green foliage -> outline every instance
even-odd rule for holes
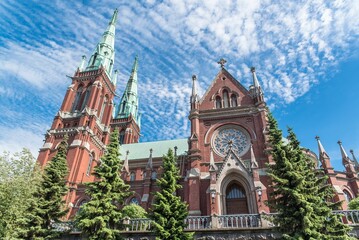
[[[29,200],[32,198],[33,194],[36,190],[36,186],[41,180],[41,175],[40,168],[35,165],[35,160],[34,158],[28,149],[23,149],[20,153],[16,153],[12,156],[7,152],[0,156],[0,239],[19,239],[22,234],[23,230],[21,219],[25,212],[29,206]]]
[[[64,197],[68,190],[65,179],[68,173],[68,168],[66,159],[67,149],[66,137],[59,145],[56,155],[48,162],[44,170],[42,182],[37,185],[37,190],[33,195],[33,197],[30,201],[30,205],[25,216],[22,220],[25,225],[27,239],[54,239],[60,234],[52,228],[52,224],[58,221],[67,214],[68,210],[65,205]]]
[[[181,199],[179,196],[176,196],[176,192],[181,186],[178,182],[180,178],[178,169],[176,166],[176,159],[171,148],[163,158],[163,174],[161,178],[156,181],[161,191],[155,192],[155,202],[153,205],[153,209],[150,217],[153,221],[153,227],[156,235],[156,239],[167,239],[178,240],[193,239],[193,233],[184,232],[185,226],[186,228],[185,220],[188,215],[187,206]]]
[[[126,217],[128,217],[132,219],[137,218],[147,218],[147,213],[145,209],[138,205],[131,203],[133,204],[126,205],[122,210],[123,218]]]
[[[276,121],[270,113],[268,117],[269,123],[269,138],[271,145],[271,153],[274,163],[268,165],[268,174],[272,180],[273,193],[271,193],[272,199],[269,204],[279,215],[274,220],[277,225],[279,230],[283,235],[284,239],[340,239],[344,240],[351,239],[348,235],[350,228],[345,225],[340,221],[339,216],[333,214],[332,210],[338,207],[339,203],[330,203],[333,196],[333,190],[327,183],[327,177],[317,177],[324,175],[315,170],[315,163],[303,151],[292,129],[288,129],[289,136],[288,137],[289,143],[285,145],[282,141],[282,134],[278,127]]]
[[[128,185],[124,183],[120,176],[121,165],[119,149],[118,134],[117,128],[111,135],[110,139],[110,143],[107,147],[106,153],[101,159],[101,163],[94,168],[94,174],[98,180],[87,184],[86,194],[90,197],[90,201],[81,206],[81,210],[76,217],[77,227],[81,229],[83,233],[88,235],[89,239],[118,239],[121,226],[121,221],[123,217],[119,206],[124,204],[124,201],[130,194]]]
[[[353,199],[349,202],[348,206],[350,210],[359,210],[359,197]]]

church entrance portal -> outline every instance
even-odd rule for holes
[[[244,189],[239,183],[235,182],[231,182],[228,186],[226,192],[226,213],[229,214],[247,214],[249,213],[248,209],[247,202],[246,194]]]

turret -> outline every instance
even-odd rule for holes
[[[114,45],[115,37],[115,28],[118,12],[118,10],[116,9],[107,28],[98,44],[97,45],[87,65],[86,70],[87,71],[99,69],[100,67],[104,68],[109,78],[111,78],[115,56],[115,49]]]
[[[321,163],[324,170],[328,173],[333,173],[334,171],[332,166],[331,165],[330,158],[326,151],[325,150],[320,140],[319,136],[314,137],[316,138],[318,145],[319,155],[319,159]]]
[[[338,141],[339,146],[341,151],[342,158],[342,162],[344,166],[349,177],[350,177],[354,176],[355,172],[354,165],[353,163],[348,156],[343,146],[341,141]]]
[[[250,93],[252,97],[257,101],[255,102],[262,102],[264,101],[263,97],[263,93],[258,80],[257,75],[256,77],[255,67],[251,67],[252,76],[253,80],[253,84],[254,85],[250,86]]]
[[[198,107],[198,101],[197,84],[197,79],[196,75],[193,75],[192,78],[192,94],[190,100],[191,105],[191,109],[197,109]]]

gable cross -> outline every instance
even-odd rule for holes
[[[216,63],[220,64],[221,68],[224,68],[224,64],[225,65],[227,61],[223,58],[222,58]]]

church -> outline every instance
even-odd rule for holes
[[[40,149],[37,161],[44,167],[57,152],[57,147],[67,134],[68,144],[67,160],[69,171],[67,179],[69,191],[65,198],[70,209],[67,218],[72,219],[83,203],[89,200],[85,193],[84,183],[94,181],[93,170],[106,150],[111,131],[118,128],[121,154],[124,161],[121,176],[130,186],[134,194],[126,200],[126,204],[135,203],[148,210],[154,201],[153,192],[157,191],[156,179],[162,177],[162,157],[171,147],[177,157],[177,164],[181,177],[180,183],[182,187],[177,193],[189,206],[189,215],[196,216],[269,213],[271,209],[265,204],[270,192],[270,180],[266,173],[266,164],[274,163],[268,151],[268,131],[266,103],[264,99],[264,93],[257,78],[255,68],[248,69],[248,73],[254,81],[248,89],[225,68],[226,61],[222,58],[218,63],[220,69],[203,96],[199,96],[197,90],[197,76],[192,76],[192,93],[189,100],[190,108],[188,118],[191,124],[191,130],[188,138],[150,142],[140,142],[141,123],[139,96],[137,89],[138,79],[137,73],[139,65],[136,57],[125,89],[119,103],[115,104],[114,100],[117,82],[117,71],[114,71],[115,47],[115,28],[118,11],[116,10],[89,60],[84,56],[67,89],[60,109],[56,114],[50,129],[46,132],[44,144]],[[331,165],[330,158],[317,136],[318,148],[318,155],[312,151],[303,149],[310,158],[317,163],[317,167],[323,169],[335,191],[335,200],[343,201],[343,210],[347,209],[347,202],[358,196],[359,184],[359,165],[352,151],[350,158],[340,142],[338,142],[345,171],[341,172],[335,171]]]

